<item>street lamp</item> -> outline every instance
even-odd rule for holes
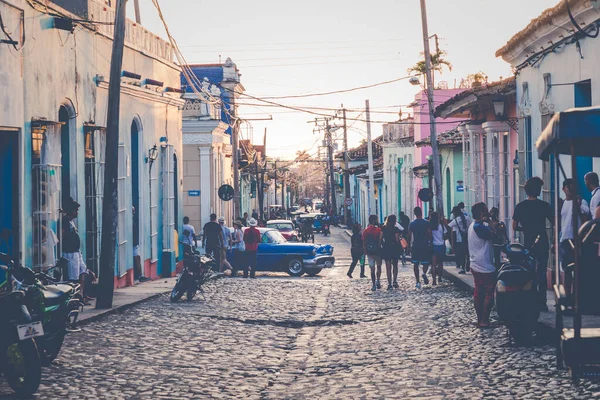
[[[505,103],[504,98],[500,97],[497,97],[492,100],[493,107],[495,116],[498,120],[503,120],[505,117]]]
[[[413,76],[409,78],[409,83],[414,86],[420,86],[421,84],[418,76]]]

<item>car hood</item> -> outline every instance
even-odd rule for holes
[[[312,253],[313,249],[316,250],[318,255],[329,255],[333,254],[333,246],[329,245],[324,245],[308,243],[291,243],[282,243],[278,245],[281,249],[282,248],[286,249],[292,252],[308,253]]]

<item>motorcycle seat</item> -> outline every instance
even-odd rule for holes
[[[46,306],[52,306],[57,305],[62,302],[65,297],[71,294],[73,290],[72,286],[63,284],[58,284],[54,285],[48,285],[42,292],[44,296],[44,302]]]

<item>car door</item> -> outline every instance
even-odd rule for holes
[[[273,248],[274,244],[269,242],[268,231],[261,234],[261,240],[258,247],[257,254],[257,271],[272,271],[273,265],[273,259],[272,255],[275,249]]]

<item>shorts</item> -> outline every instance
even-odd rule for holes
[[[377,255],[366,255],[368,262],[369,266],[371,267],[375,267],[375,265],[380,264],[381,264],[382,259],[381,256]]]
[[[493,298],[497,279],[497,275],[496,272],[486,273],[477,272],[472,270],[472,275],[473,273],[475,287],[474,290],[474,296],[475,300],[480,300],[484,298],[488,299]]]
[[[395,261],[399,260],[400,256],[399,251],[401,248],[399,247],[395,247],[397,248],[383,248],[381,258],[384,260],[389,261],[387,260]]]
[[[439,258],[443,258],[445,256],[446,252],[446,246],[444,245],[433,245],[433,254]]]
[[[431,249],[426,246],[412,246],[411,252],[412,262],[416,264],[421,264],[426,265],[431,263],[431,257],[432,253]]]
[[[63,253],[63,257],[67,260],[67,271],[68,275],[67,280],[78,281],[81,275],[87,272],[87,268],[80,251],[72,253]]]

